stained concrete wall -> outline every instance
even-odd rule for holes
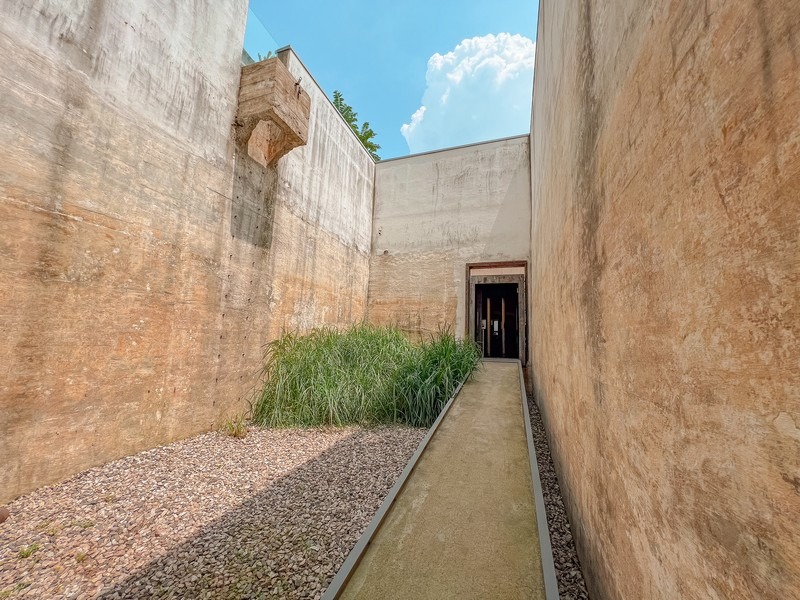
[[[0,7],[0,165],[0,364],[0,456],[0,502],[92,465],[208,429],[226,415],[243,409],[257,378],[263,345],[282,330],[326,322],[343,325],[365,316],[373,173],[371,159],[290,50],[281,55],[312,97],[309,145],[282,158],[275,169],[263,169],[236,149],[232,139],[247,2],[199,2],[185,5],[155,2],[39,0]]]
[[[529,251],[530,211],[530,162],[528,136],[517,137],[381,162],[377,164],[375,179],[376,188],[370,266],[368,315],[371,323],[396,325],[415,338],[428,336],[447,323],[461,337],[466,331],[466,264],[473,262],[527,260]]]
[[[765,0],[756,2],[565,2],[542,0],[539,21],[532,132],[533,217],[531,255],[532,358],[535,386],[587,579],[596,598],[800,598],[800,240],[800,3]]]
[[[277,171],[276,256],[273,265],[276,281],[271,290],[274,302],[272,312],[282,317],[272,323],[271,336],[278,336],[283,329],[303,331],[322,324],[347,325],[366,318],[366,310],[375,164],[357,137],[294,53],[288,49],[280,54],[292,74],[300,79],[312,102],[308,144],[294,150],[280,160]]]

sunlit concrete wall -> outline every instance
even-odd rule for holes
[[[365,319],[372,219],[375,164],[354,133],[294,53],[288,49],[279,55],[310,95],[312,104],[308,144],[292,151],[278,162],[273,251],[274,257],[271,263],[272,282],[268,284],[272,317],[269,336],[276,337],[284,330],[304,331],[311,327],[327,324],[343,326]]]
[[[375,195],[369,287],[369,320],[374,323],[396,325],[415,338],[425,337],[447,324],[461,337],[466,331],[466,264],[476,262],[527,260],[529,251],[530,213],[530,158],[528,135],[380,162],[376,165]]]
[[[274,169],[263,169],[235,148],[233,139],[246,1],[189,3],[42,0],[1,4],[0,13],[0,269],[0,451],[0,502],[115,457],[207,430],[225,416],[243,409],[256,383],[264,344],[286,328],[302,330],[315,323],[342,325],[365,318],[374,163],[290,49],[280,55],[312,98],[309,144],[286,155]]]
[[[800,308],[800,3],[765,0],[757,2],[607,2],[542,0],[539,20],[532,130],[531,342],[534,380],[585,573],[595,598],[663,599],[800,598]]]

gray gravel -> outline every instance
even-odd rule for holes
[[[382,427],[337,429],[271,430],[252,428],[244,440],[211,433],[128,457],[84,472],[56,486],[44,487],[9,504],[10,518],[0,525],[0,598],[319,598],[355,543],[426,432],[416,428]],[[533,434],[539,464],[561,599],[583,600],[588,597],[536,403],[529,399]]]
[[[148,451],[88,470],[59,485],[43,488],[10,503],[10,518],[0,526],[0,598],[318,598],[367,525],[424,435],[424,430],[384,426],[372,429],[252,430],[244,440],[211,433]]]
[[[589,596],[586,587],[569,522],[565,509],[542,421],[538,407],[532,397],[527,397],[533,436],[549,528],[560,598],[566,600],[588,600]]]

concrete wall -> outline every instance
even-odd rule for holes
[[[542,0],[540,11],[532,129],[533,212],[531,286],[532,352],[534,381],[587,579],[596,598],[800,598],[800,254],[800,3],[766,0],[754,2],[606,2]]]
[[[294,53],[289,49],[279,54],[312,98],[308,144],[294,150],[279,161],[276,199],[275,256],[272,266],[275,279],[271,291],[273,297],[272,312],[282,317],[273,320],[271,335],[276,338],[283,329],[303,330],[322,324],[347,325],[366,318],[366,310],[375,164],[359,140]]]
[[[529,250],[530,184],[528,137],[523,136],[381,162],[377,164],[375,182],[376,187],[369,286],[369,321],[375,323],[397,325],[414,337],[435,333],[440,325],[449,324],[460,337],[465,331],[466,309],[465,304],[466,264],[472,262],[527,260]]]
[[[373,173],[372,160],[290,51],[281,55],[313,98],[309,145],[280,159],[277,169],[263,169],[235,148],[231,131],[236,109],[246,2],[197,2],[185,5],[155,2],[41,0],[36,2],[6,3],[0,9],[0,165],[0,427],[0,502],[107,460],[208,429],[226,415],[242,409],[256,381],[264,344],[286,327],[301,328],[324,322],[344,325],[365,316]]]

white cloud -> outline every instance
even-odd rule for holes
[[[529,127],[535,48],[534,41],[517,34],[500,33],[466,39],[444,55],[436,53],[428,61],[425,90],[420,108],[415,111],[409,123],[402,124],[401,131],[412,153],[420,152],[524,133]]]

